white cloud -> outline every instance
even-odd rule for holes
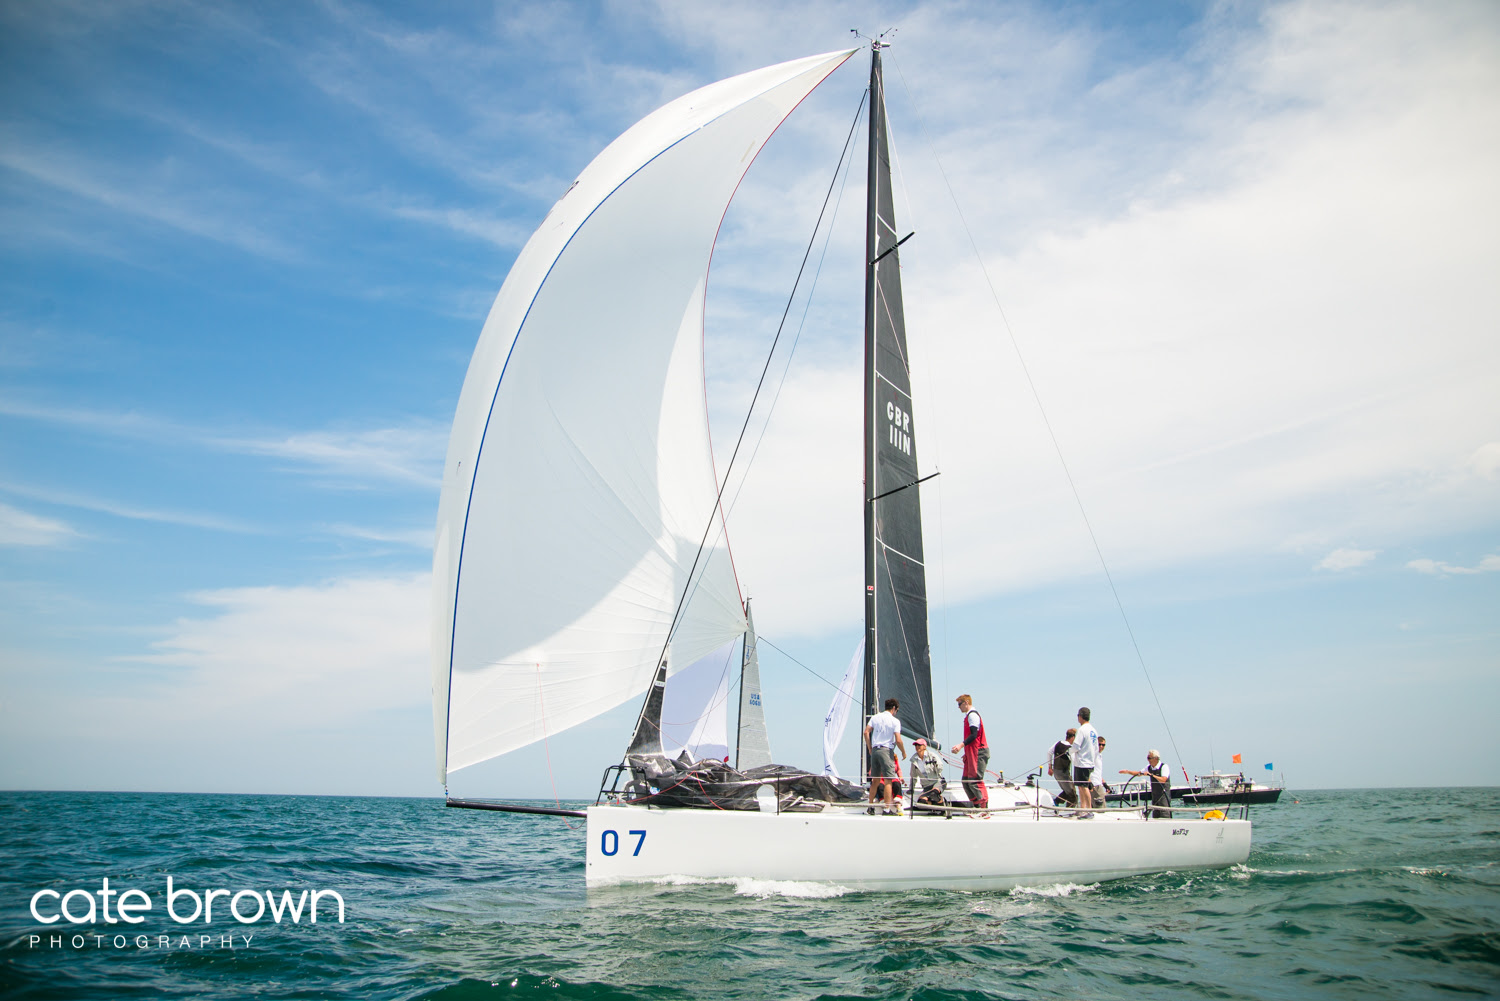
[[[309,472],[349,480],[397,481],[431,487],[439,485],[439,472],[447,441],[447,427],[432,421],[415,419],[403,425],[360,430],[322,430],[248,436],[185,425],[138,412],[111,412],[33,404],[14,399],[0,399],[0,414],[78,428],[96,434],[150,441],[163,445],[192,446],[233,453],[257,455],[293,461]]]
[[[82,156],[60,149],[41,148],[10,129],[0,135],[0,166],[25,176],[32,181],[125,214],[148,220],[196,237],[230,245],[250,253],[279,260],[291,260],[296,256],[292,248],[250,222],[252,212],[235,215],[225,211],[225,192],[204,188],[188,192],[172,176],[172,165],[153,165],[122,176],[123,167],[86,162]]]
[[[369,711],[421,705],[428,696],[429,574],[405,576],[345,578],[314,585],[231,588],[194,594],[191,599],[211,613],[205,618],[179,618],[152,647],[157,652],[128,659],[132,662],[174,668],[162,688],[142,694],[137,712],[149,716],[189,712],[225,729],[294,729],[319,719],[341,718]]]
[[[328,531],[336,535],[378,542],[392,543],[430,551],[434,543],[434,529],[430,526],[401,530],[375,529],[345,524],[328,525]]]
[[[226,588],[190,596],[202,611],[161,627],[152,652],[134,657],[78,658],[14,648],[0,649],[0,670],[7,696],[0,732],[0,775],[13,787],[429,794],[430,790],[429,576],[343,577],[311,585]]]
[[[1475,567],[1454,566],[1445,562],[1424,558],[1408,561],[1407,567],[1421,573],[1432,575],[1471,575],[1500,570],[1500,555],[1493,554],[1485,556]]]
[[[1470,458],[1470,466],[1478,475],[1488,480],[1500,479],[1500,442],[1489,442],[1477,449]]]
[[[77,533],[63,522],[31,514],[0,502],[0,546],[52,546],[67,542],[77,537]]]
[[[353,479],[372,479],[400,481],[434,487],[440,484],[439,472],[447,440],[447,429],[432,422],[414,422],[406,426],[354,431],[301,432],[278,438],[267,437],[254,439],[218,438],[215,442],[228,450],[277,457],[302,463],[319,473]]]
[[[1500,176],[1500,28],[1492,8],[1286,4],[1265,9],[1262,31],[1204,35],[1193,65],[1222,67],[1202,79],[1168,65],[1080,92],[1091,51],[1065,38],[1055,73],[1016,96],[999,119],[982,112],[1000,66],[980,53],[995,26],[979,25],[945,70],[914,63],[920,45],[897,46],[907,76],[941,102],[926,115],[1107,559],[1122,572],[1283,550],[1292,539],[1368,535],[1394,540],[1492,524],[1500,503],[1500,449],[1474,449],[1474,429],[1500,425],[1500,338],[1499,236]],[[1000,318],[915,124],[896,122],[911,205],[899,228],[919,232],[904,259],[922,471],[944,471],[924,492],[930,591],[957,600],[1099,571],[1091,545]],[[856,616],[858,564],[858,315],[836,315],[805,343],[729,531],[745,585],[784,606],[774,612],[811,631]],[[742,242],[716,256],[708,336],[751,333],[713,291],[763,285],[766,237],[732,228],[748,204],[806,230],[817,206],[787,205],[788,185],[769,151],[742,188],[724,230]],[[748,390],[726,367],[711,368],[718,451],[731,444]],[[1065,109],[1100,104],[1107,91],[1118,121],[1095,126]],[[858,302],[857,280],[825,276],[829,292]],[[1066,155],[1061,130],[1086,146],[1081,161]],[[1141,129],[1158,118],[1192,127]]]
[[[1340,548],[1332,551],[1317,564],[1317,568],[1338,571],[1363,566],[1373,561],[1379,550],[1364,550],[1345,548]]]
[[[99,512],[126,519],[182,525],[219,531],[242,533],[256,533],[262,530],[238,520],[200,513],[140,507],[71,492],[43,489],[12,483],[0,487],[6,492],[68,507]]]

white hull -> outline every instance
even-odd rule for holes
[[[741,877],[822,883],[863,890],[949,889],[996,890],[1062,883],[1087,883],[1158,871],[1223,867],[1246,861],[1252,832],[1248,821],[1183,819],[1146,821],[1137,814],[1101,814],[1082,820],[1020,812],[986,818],[923,816],[901,818],[865,815],[861,812],[768,813],[607,805],[588,808],[586,882],[591,887],[683,876],[712,879]]]

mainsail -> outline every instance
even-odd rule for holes
[[[874,45],[870,84],[867,215],[865,422],[866,653],[864,695],[865,718],[881,710],[885,698],[899,699],[898,716],[907,739],[933,736],[933,715],[925,575],[911,383],[902,298],[898,244],[903,241],[896,228],[879,42]]]
[[[720,220],[745,170],[775,128],[816,85],[852,54],[852,50],[796,60],[721,81],[673,101],[633,126],[587,166],[519,254],[488,316],[460,395],[445,465],[434,556],[432,668],[437,767],[444,784],[449,772],[522,747],[592,718],[647,691],[671,634],[673,664],[689,664],[745,631],[745,619],[722,525],[708,535],[719,542],[698,553],[705,529],[719,514],[703,392],[702,323],[707,270]]]

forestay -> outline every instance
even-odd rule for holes
[[[673,638],[673,663],[691,663],[744,631],[744,615],[722,526],[717,526],[690,583],[688,574],[715,509],[716,487],[703,394],[702,319],[706,276],[717,228],[735,188],[758,150],[797,103],[853,52],[837,52],[781,64],[711,85],[666,105],[628,130],[586,168],[519,254],[489,314],[461,391],[446,460],[434,558],[433,702],[439,776],[553,735],[643,694],[651,683],[680,599],[692,592]]]

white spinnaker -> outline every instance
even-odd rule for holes
[[[786,115],[852,51],[783,63],[711,85],[664,106],[629,129],[586,168],[519,254],[485,323],[460,395],[445,466],[434,557],[433,696],[438,776],[521,747],[601,714],[647,690],[682,594],[692,591],[673,639],[673,659],[686,665],[745,630],[744,617],[726,541],[704,551],[690,586],[687,575],[714,510],[717,490],[703,396],[702,315],[706,275],[719,222],[748,164]]]
[[[667,682],[662,704],[660,727],[662,750],[667,756],[676,757],[686,750],[692,761],[710,758],[724,761],[729,755],[728,730],[728,708],[731,668],[734,664],[738,644],[732,640],[673,674]]]
[[[843,738],[851,709],[857,705],[864,662],[864,640],[862,637],[846,669],[844,676],[825,717],[823,738],[824,752],[824,774],[829,777],[840,778],[834,763],[834,757]]]

